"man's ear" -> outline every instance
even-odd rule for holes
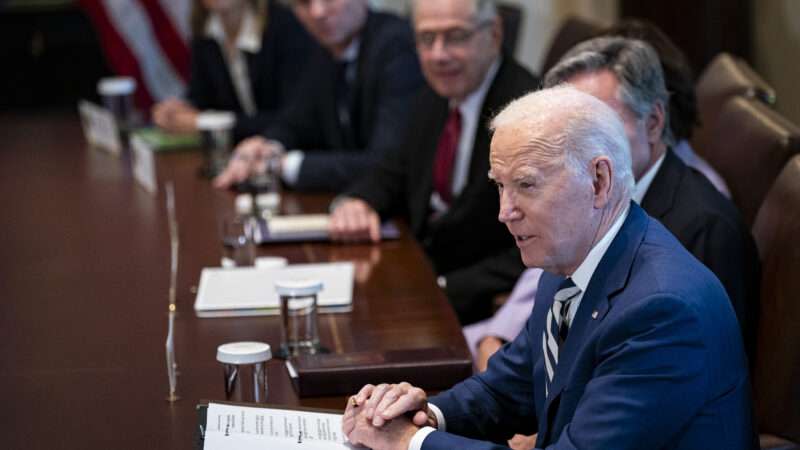
[[[594,207],[598,209],[604,208],[611,200],[613,192],[613,167],[610,159],[606,156],[598,156],[592,160],[590,170],[592,178],[594,201]]]
[[[649,145],[653,146],[661,140],[666,123],[666,113],[665,106],[660,102],[655,102],[653,107],[646,119],[646,126]]]

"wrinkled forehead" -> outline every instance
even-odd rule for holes
[[[414,0],[412,4],[413,8],[413,23],[416,30],[420,31],[445,29],[450,28],[467,26],[473,22],[476,13],[475,8],[475,2],[471,0]]]
[[[490,154],[491,173],[498,175],[502,172],[516,171],[543,170],[561,166],[566,158],[567,137],[554,123],[541,123],[537,124],[523,123],[501,125],[495,130],[492,140]]]

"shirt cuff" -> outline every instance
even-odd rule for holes
[[[428,403],[428,407],[432,413],[433,413],[437,420],[437,431],[446,431],[446,421],[444,416],[442,412],[438,407],[431,403]]]
[[[444,416],[441,410],[432,403],[428,403],[428,409],[435,415],[437,422],[437,429],[427,426],[422,428],[416,432],[409,443],[408,450],[421,450],[424,441],[427,436],[434,431],[446,431],[446,424]]]
[[[284,158],[281,173],[281,177],[285,183],[293,187],[297,182],[301,165],[304,158],[304,152],[300,150],[292,150],[287,152]]]
[[[428,435],[437,430],[431,427],[427,426],[417,431],[414,435],[409,443],[408,450],[421,450],[423,443],[425,439]]]

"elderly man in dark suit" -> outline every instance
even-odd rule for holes
[[[493,187],[487,182],[489,134],[486,125],[490,117],[511,100],[538,87],[537,79],[514,61],[510,55],[501,55],[502,30],[494,2],[485,0],[433,0],[415,2],[413,16],[419,57],[428,86],[415,99],[410,125],[396,149],[380,162],[377,168],[345,191],[346,198],[337,200],[332,215],[332,234],[338,240],[379,240],[379,219],[397,215],[407,216],[413,232],[425,249],[462,323],[470,323],[489,315],[492,295],[510,289],[523,268],[512,239],[495,219],[498,203]]]
[[[293,9],[299,20],[321,46],[310,58],[296,90],[297,94],[277,119],[265,124],[262,135],[245,140],[237,147],[226,170],[214,180],[215,187],[225,188],[269,169],[278,173],[288,186],[300,190],[318,190],[338,192],[360,174],[370,170],[385,152],[399,140],[407,120],[412,97],[422,84],[411,32],[407,22],[393,15],[370,11],[365,0],[293,0]]]
[[[618,115],[605,103],[572,87],[557,87],[530,94],[509,105],[494,120],[489,176],[497,185],[500,197],[499,218],[513,235],[526,266],[544,268],[534,310],[521,334],[491,358],[487,370],[428,400],[423,391],[408,384],[366,386],[348,401],[342,428],[352,442],[376,449],[495,449],[514,433],[537,434],[536,449],[681,449],[718,448],[743,450],[751,448],[753,434],[747,365],[736,317],[720,281],[682,246],[670,232],[631,201],[634,185],[628,138]]]

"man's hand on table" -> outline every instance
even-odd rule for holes
[[[340,242],[361,242],[365,241],[378,242],[381,240],[380,229],[380,218],[373,208],[363,200],[354,198],[346,198],[337,204],[331,214],[330,229],[329,229],[332,240]]]
[[[343,432],[354,445],[366,446],[376,450],[406,450],[414,434],[423,426],[437,427],[435,416],[428,410],[426,392],[407,383],[396,384],[366,385],[360,392],[349,399],[343,418]]]
[[[268,140],[260,136],[255,136],[244,140],[235,149],[226,169],[213,180],[214,187],[223,189],[244,181],[254,174],[260,174],[266,172],[271,158],[281,157],[285,154],[285,150],[279,142]]]

